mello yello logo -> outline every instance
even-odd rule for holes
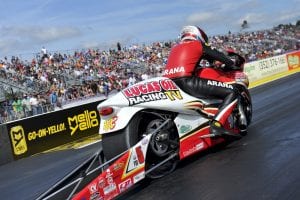
[[[78,129],[81,131],[87,130],[87,129],[98,126],[99,124],[96,111],[91,111],[85,110],[83,113],[76,115],[72,117],[68,117],[68,123],[71,130],[71,135],[73,135]]]

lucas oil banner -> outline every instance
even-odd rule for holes
[[[101,102],[99,101],[71,108],[36,116],[13,122],[7,124],[7,128],[12,148],[14,158],[17,159],[45,151],[58,146],[89,136],[98,134],[100,119],[99,115],[97,111],[97,105]]]

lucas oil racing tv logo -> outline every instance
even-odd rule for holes
[[[14,152],[15,155],[19,155],[25,153],[27,150],[27,145],[26,141],[23,127],[19,125],[20,126],[15,126],[10,129],[10,132],[11,140]]]
[[[129,105],[134,105],[138,104],[143,103],[160,100],[164,100],[168,99],[172,101],[176,100],[182,100],[182,96],[176,85],[170,80],[166,79],[166,80],[155,81],[149,82],[142,84],[138,84],[123,90],[123,92],[124,96],[128,99],[129,103]]]

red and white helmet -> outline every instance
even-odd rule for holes
[[[181,41],[186,40],[198,40],[203,43],[208,43],[208,38],[206,34],[203,30],[196,26],[184,26],[181,31],[180,36]]]

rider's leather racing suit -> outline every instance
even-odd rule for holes
[[[238,100],[237,101],[238,91],[234,84],[224,84],[219,84],[208,79],[199,78],[195,75],[196,71],[195,71],[200,62],[203,58],[210,60],[219,61],[225,65],[224,69],[229,71],[231,67],[234,67],[234,62],[224,54],[208,46],[197,40],[185,40],[177,44],[171,49],[165,69],[164,76],[169,78],[173,80],[183,91],[193,96],[198,97],[204,96],[211,97],[219,98],[224,99],[220,107],[218,112],[215,116],[212,124],[211,125],[211,133],[217,135],[229,132],[222,127],[234,108],[236,107]]]

